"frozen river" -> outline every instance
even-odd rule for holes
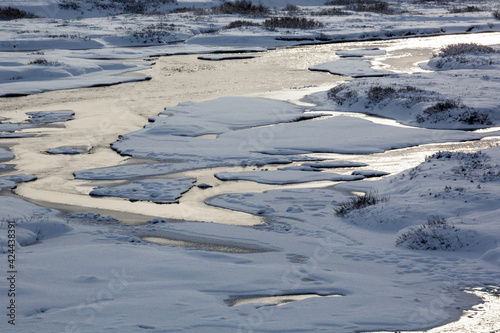
[[[19,139],[3,139],[3,145],[9,145],[17,157],[13,162],[18,172],[37,175],[37,182],[20,184],[16,190],[17,194],[28,200],[52,207],[77,212],[92,209],[111,214],[128,223],[141,223],[148,217],[154,217],[248,225],[260,223],[260,218],[247,214],[208,206],[203,202],[209,197],[226,193],[259,192],[292,185],[267,185],[242,181],[220,181],[213,176],[216,171],[242,171],[241,167],[189,171],[181,175],[198,178],[198,183],[209,183],[214,187],[203,190],[194,187],[176,205],[161,205],[145,202],[132,203],[121,199],[89,197],[88,193],[96,186],[96,182],[74,179],[73,171],[141,162],[136,159],[120,156],[108,146],[121,135],[139,129],[147,123],[148,117],[157,115],[165,107],[173,106],[184,101],[200,102],[227,96],[250,96],[277,99],[312,107],[304,98],[307,94],[326,90],[349,78],[307,70],[312,66],[340,58],[334,52],[341,49],[374,48],[386,49],[386,55],[373,59],[376,66],[398,72],[421,71],[417,64],[430,58],[434,51],[444,45],[472,41],[490,45],[498,39],[498,32],[473,35],[459,35],[370,42],[357,42],[281,48],[258,54],[256,58],[239,60],[213,61],[200,60],[197,55],[180,55],[159,58],[152,69],[136,74],[152,76],[152,80],[114,86],[56,91],[22,97],[0,99],[2,116],[12,121],[23,121],[26,112],[33,111],[71,110],[75,112],[74,120],[67,122],[63,125],[25,130],[38,136]],[[491,139],[473,142],[425,145],[377,154],[343,156],[338,154],[310,155],[314,157],[329,159],[347,159],[368,164],[367,168],[396,173],[422,162],[425,157],[439,150],[450,150],[469,148],[473,150],[489,147]],[[73,155],[49,155],[45,150],[62,146],[80,147],[90,150],[91,154]],[[317,182],[297,185],[292,187],[320,187],[331,186],[333,182]],[[397,123],[363,115],[348,114],[352,116],[399,126]],[[335,170],[341,173],[350,173],[353,168]],[[104,185],[120,184],[120,182],[111,182]],[[269,165],[270,170],[278,166]]]
[[[315,108],[308,95],[327,90],[350,78],[309,70],[313,66],[339,59],[335,52],[342,49],[377,48],[385,50],[386,54],[373,58],[377,68],[399,72],[421,71],[417,64],[428,59],[443,45],[467,42],[498,44],[500,33],[486,33],[384,41],[358,42],[281,48],[257,54],[257,58],[220,61],[199,60],[197,55],[182,55],[157,58],[154,68],[135,74],[150,76],[152,80],[105,87],[55,91],[22,97],[0,98],[2,117],[12,122],[23,121],[29,111],[72,110],[75,114],[72,121],[22,131],[37,136],[2,140],[0,146],[9,148],[17,157],[4,163],[14,165],[12,173],[37,175],[37,181],[18,184],[14,194],[34,203],[72,213],[91,212],[114,216],[127,225],[111,225],[104,242],[99,234],[108,232],[106,224],[91,225],[92,232],[71,233],[78,252],[84,247],[91,263],[101,265],[104,273],[119,257],[137,279],[127,290],[137,287],[140,291],[105,305],[104,310],[118,305],[111,313],[127,313],[119,306],[135,306],[138,294],[145,304],[157,299],[156,308],[173,313],[185,304],[201,308],[188,314],[216,320],[233,316],[239,321],[234,327],[257,327],[253,319],[264,316],[262,331],[275,328],[274,323],[323,328],[350,316],[353,326],[387,328],[387,322],[408,323],[411,308],[425,310],[443,307],[430,315],[410,317],[413,329],[435,326],[445,318],[459,318],[465,305],[475,303],[468,295],[452,293],[477,282],[479,267],[482,280],[495,281],[497,270],[487,266],[486,261],[493,262],[497,253],[493,251],[481,261],[473,257],[475,253],[444,251],[412,251],[395,247],[390,221],[380,226],[382,231],[349,223],[332,223],[332,203],[344,200],[350,184],[338,188],[339,180],[280,185],[217,179],[215,174],[266,169],[270,171],[285,167],[281,164],[253,166],[217,166],[159,175],[170,178],[194,178],[213,187],[205,189],[194,186],[176,204],[157,204],[145,201],[131,202],[127,199],[92,197],[88,194],[96,187],[125,184],[140,177],[117,180],[97,180],[75,179],[74,171],[156,162],[119,155],[109,146],[123,135],[139,130],[164,109],[186,101],[203,102],[230,96],[258,97],[290,102],[305,108]],[[416,166],[437,151],[473,151],[498,145],[499,137],[488,137],[481,140],[427,144],[375,153],[308,153],[301,156],[304,160],[348,161],[354,165],[335,169],[336,173],[348,176],[354,171],[373,170],[395,174]],[[485,317],[481,304],[465,313],[458,324],[432,332],[467,332],[469,326],[483,325],[485,332],[497,329],[498,303],[490,293],[474,292],[487,300]],[[329,117],[355,119],[405,130],[404,126],[392,120],[362,114],[330,111]],[[283,219],[264,225],[263,217],[240,211],[269,204],[287,211],[267,215],[268,219]],[[59,147],[76,147],[90,152],[77,155],[52,155],[45,151]],[[290,307],[296,315],[269,307],[250,307],[253,302],[280,305],[309,298]],[[170,318],[180,330],[191,325],[192,318],[181,313]],[[220,200],[236,210],[225,209],[205,204],[206,200],[233,193],[236,199],[226,196]],[[454,197],[442,199],[444,214],[454,210],[463,189]],[[57,242],[54,261],[74,262],[72,251],[60,251]],[[194,223],[143,224],[155,216],[170,221],[214,222],[218,224]],[[58,305],[31,317],[29,324],[37,325],[38,316],[58,316]],[[70,271],[82,281],[92,281],[100,273]],[[69,273],[62,267],[54,279],[55,285]],[[145,292],[143,286],[151,284],[151,279],[157,279],[159,287]],[[391,206],[382,204],[377,214],[391,213]],[[495,198],[484,189],[484,205]],[[151,326],[163,316],[151,316],[146,323]],[[158,250],[151,242],[175,246]],[[410,217],[417,220],[426,218],[418,210]],[[375,309],[380,318],[364,321]],[[140,238],[141,246],[130,245],[134,237]],[[253,229],[227,225],[259,225]],[[271,129],[283,124],[277,123],[264,126]],[[305,119],[299,125],[319,120]],[[298,167],[299,161],[284,165]],[[215,135],[206,135],[205,140],[215,139]],[[283,271],[293,278],[286,281]],[[319,189],[313,196],[309,188]],[[322,313],[326,309],[336,309],[331,313]],[[39,260],[54,260],[46,255]],[[214,251],[190,251],[191,248]],[[158,292],[168,295],[158,299]],[[402,218],[400,229],[407,222]],[[127,246],[125,257],[122,246]]]

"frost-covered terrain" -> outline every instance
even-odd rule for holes
[[[495,284],[498,278],[500,253],[497,247],[499,231],[497,222],[500,169],[500,150],[496,148],[477,153],[440,153],[430,157],[418,167],[379,181],[358,184],[356,190],[375,191],[377,197],[387,199],[340,214],[335,214],[333,210],[349,200],[347,195],[334,189],[293,189],[269,191],[264,193],[224,195],[210,200],[210,204],[265,215],[271,223],[252,228],[187,222],[174,224],[157,221],[137,227],[98,222],[95,214],[82,214],[69,219],[56,216],[56,212],[34,206],[15,198],[1,197],[3,218],[17,220],[18,246],[18,298],[25,300],[18,310],[18,325],[14,331],[48,330],[108,331],[133,331],[147,328],[153,331],[177,330],[187,332],[286,331],[334,330],[340,332],[377,330],[416,329],[437,325],[458,316],[462,309],[477,301],[471,296],[460,292],[461,288],[472,285]],[[342,297],[313,297],[276,307],[262,306],[266,299],[231,306],[237,298],[290,295],[338,295]],[[155,237],[179,246],[156,245],[142,240]],[[430,225],[430,233],[423,233],[421,228],[436,218],[444,222]],[[433,233],[440,234],[438,243]]]
[[[404,124],[421,127],[432,128],[466,129],[485,128],[500,124],[500,97],[495,92],[500,90],[500,81],[497,74],[500,70],[500,48],[471,43],[450,45],[445,47],[428,62],[420,65],[428,72],[407,74],[403,73],[390,75],[382,78],[368,78],[351,81],[334,87],[327,92],[319,94],[312,99],[320,105],[319,110],[328,109],[370,113],[389,118],[395,119]],[[353,61],[363,61],[357,58]]]
[[[141,1],[76,1],[52,0],[34,1],[30,0],[12,1],[2,1],[1,9],[11,7],[38,17],[3,21],[0,30],[0,96],[26,94],[59,89],[112,84],[147,79],[147,76],[124,76],[119,74],[149,68],[151,61],[119,62],[108,59],[139,59],[153,55],[196,53],[261,51],[279,46],[357,40],[386,39],[427,35],[499,31],[500,23],[491,16],[497,5],[496,1],[439,2],[435,1],[373,1],[364,6],[356,5],[355,1],[332,1],[327,6],[323,0],[307,1],[266,0],[254,5],[248,1],[237,1],[238,5],[217,1],[150,1],[146,7]],[[4,19],[23,17],[17,13],[3,14]],[[148,46],[142,49],[129,47]]]
[[[309,69],[358,78],[307,96],[300,103],[253,96],[237,96],[158,106],[158,110],[126,118],[145,126],[104,143],[102,123],[87,127],[93,144],[63,143],[56,134],[75,131],[86,112],[60,111],[27,112],[20,105],[0,122],[0,234],[0,270],[8,276],[0,280],[1,305],[7,314],[0,322],[1,332],[358,332],[422,330],[455,320],[481,299],[463,291],[477,287],[494,295],[500,274],[500,196],[499,99],[500,55],[496,33],[487,45],[463,44],[435,50],[435,57],[421,64],[420,73],[396,73],[383,63],[386,50],[375,47],[338,50],[330,62],[319,61]],[[257,52],[290,45],[500,30],[500,23],[492,15],[497,1],[387,1],[329,1],[267,0],[260,3],[152,0],[146,8],[138,1],[29,1],[3,1],[0,7],[11,6],[21,10],[0,11],[0,96],[15,96],[53,90],[108,85],[149,78],[148,70],[161,55],[220,53],[202,56],[199,60],[244,62],[261,56]],[[66,206],[50,209],[21,199],[13,189],[38,182],[70,182],[74,175],[75,190],[56,194],[82,199],[82,207]],[[78,170],[46,169],[38,175],[19,173],[26,159],[44,156],[85,166],[98,150],[130,157],[114,166],[112,161]],[[112,202],[128,205],[150,204],[166,210],[178,207],[177,216],[140,217],[137,225],[120,224],[119,213],[89,208],[97,199],[102,207]],[[404,164],[404,151],[420,148],[435,152],[435,145],[466,141],[467,151],[442,151],[431,154],[401,173],[402,167],[387,170],[372,162],[387,152],[400,151],[393,164]],[[500,332],[498,314],[491,313],[482,327],[463,326],[462,332]],[[214,223],[203,208],[225,215],[230,224]],[[32,143],[43,136],[55,136],[47,148]],[[239,212],[250,214],[260,223],[249,226]],[[57,110],[67,110],[63,101],[45,102],[44,109],[57,104]],[[187,218],[201,207],[188,205],[205,202],[196,221]],[[16,150],[24,141],[39,151]],[[114,106],[101,111],[119,120]],[[4,20],[6,15],[32,16],[36,17]]]
[[[413,146],[421,144],[478,139],[489,134],[446,130],[445,131],[398,127],[377,124],[367,120],[345,116],[327,117],[320,120],[299,121],[318,114],[305,112],[306,110],[290,103],[256,98],[238,97],[231,97],[196,104],[185,103],[163,111],[162,116],[151,118],[152,123],[138,131],[126,134],[118,141],[112,144],[112,148],[124,155],[161,161],[173,161],[177,163],[132,164],[100,169],[76,171],[75,176],[80,179],[125,179],[141,176],[150,176],[218,166],[253,166],[309,160],[307,153],[374,153],[392,149]],[[353,128],[363,132],[363,136],[353,134]],[[208,134],[217,134],[217,139],[204,137]],[[280,175],[292,171],[281,171],[275,174]],[[322,175],[314,175],[317,181]]]

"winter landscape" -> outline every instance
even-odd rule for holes
[[[148,0],[4,0],[0,5],[0,257],[1,332],[500,332],[500,4],[493,0],[227,0]]]

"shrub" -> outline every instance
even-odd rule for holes
[[[427,220],[427,222],[415,229],[404,233],[399,236],[396,241],[396,246],[403,245],[409,249],[424,250],[455,250],[464,246],[463,241],[458,233],[460,229],[448,223],[444,218],[435,217]]]
[[[44,58],[38,58],[34,60],[29,62],[28,65],[34,64],[39,65],[49,65],[50,63],[49,61]]]
[[[27,18],[35,18],[39,17],[31,13],[8,6],[10,7],[0,8],[0,20],[11,20]]]
[[[457,120],[460,122],[465,123],[471,125],[477,124],[486,125],[492,125],[493,123],[487,113],[482,112],[472,109],[468,109],[458,115]]]
[[[243,20],[238,20],[231,22],[222,29],[231,29],[244,27],[255,26],[260,26],[260,24],[255,22]]]
[[[140,14],[144,14],[146,10],[146,6],[144,2],[138,1],[131,1],[123,4],[123,9],[121,10],[125,13]]]
[[[462,68],[468,68],[473,69],[485,66],[490,66],[496,63],[498,57],[490,57],[495,54],[498,55],[500,52],[494,48],[489,46],[472,43],[464,43],[462,44],[454,44],[441,48],[439,52],[434,54],[430,63],[438,69],[453,69],[457,67]]]
[[[353,4],[359,2],[358,0],[330,0],[325,2],[325,5],[344,5],[344,6]]]
[[[437,114],[441,114],[444,112],[454,109],[462,108],[465,106],[462,102],[454,100],[448,99],[447,100],[438,102],[433,105],[427,108],[422,112],[426,115],[431,116]]]
[[[80,9],[80,5],[77,1],[71,0],[63,0],[58,4],[60,9],[67,10],[78,10]]]
[[[442,5],[445,4],[453,0],[415,0],[414,3],[418,3],[425,4],[432,2],[433,3]]]
[[[452,44],[445,47],[441,48],[438,54],[434,54],[434,57],[450,57],[468,54],[473,55],[490,54],[500,52],[495,49],[491,47],[475,43],[461,43],[459,44]]]
[[[336,103],[340,105],[343,105],[346,101],[350,101],[354,103],[358,101],[358,93],[354,90],[350,88],[347,84],[344,83],[331,88],[327,94],[328,98],[332,100]]]
[[[373,86],[371,87],[370,87],[367,93],[367,97],[369,101],[376,104],[386,98],[392,98],[396,94],[396,90],[391,87]]]
[[[163,37],[171,35],[171,31],[175,30],[176,25],[165,23],[159,23],[157,24],[152,24],[147,26],[140,30],[133,32],[132,36],[137,39],[141,39],[150,40],[151,42],[164,43]]]
[[[197,9],[194,7],[179,7],[170,11],[170,13],[182,13],[193,12]]]
[[[317,27],[324,27],[323,23],[313,20],[315,19],[310,19],[294,17],[283,17],[279,18],[274,18],[266,19],[263,23],[264,27],[271,29],[277,28],[300,29],[309,29]]]
[[[388,3],[383,1],[377,0],[332,0],[325,3],[327,5],[341,5],[345,7],[345,9],[358,12],[372,12],[382,14],[395,14],[396,12]]]
[[[283,11],[286,11],[290,13],[295,13],[299,11],[299,7],[296,5],[288,3],[283,9]]]
[[[481,182],[490,182],[500,180],[500,165],[491,163],[491,157],[487,154],[480,151],[472,153],[440,151],[426,158],[426,162],[432,162],[435,160],[446,159],[458,161],[458,165],[454,166],[451,170],[453,172],[450,176],[451,179],[456,180],[457,176],[474,182],[478,181]]]
[[[456,121],[471,125],[481,124],[482,125],[491,125],[492,121],[487,113],[481,112],[467,106],[460,101],[448,99],[446,100],[437,102],[423,111],[423,115],[418,115],[416,119],[418,123],[429,121],[434,123],[442,121]]]
[[[110,0],[106,1],[94,0],[84,0],[80,1],[74,0],[59,0],[59,7],[62,9],[71,9],[76,10],[80,9],[80,5],[84,2],[90,4],[89,10],[95,9],[110,10],[117,11],[121,13],[144,14],[147,12],[153,12],[155,8],[163,4],[172,3],[176,3],[176,0]]]
[[[494,9],[492,12],[492,15],[495,19],[500,20],[500,8],[496,8],[498,9]]]
[[[236,14],[256,16],[265,16],[269,14],[269,9],[261,4],[257,6],[253,5],[252,1],[244,0],[237,0],[233,2],[227,0],[223,0],[220,5],[212,8],[212,11],[216,13],[227,14]]]
[[[468,5],[470,6],[462,7],[454,7],[450,9],[449,10],[450,13],[463,13],[476,12],[480,12],[484,10],[474,5]]]
[[[398,100],[408,108],[420,102],[426,98],[434,93],[412,86],[406,86],[398,88],[397,89],[389,86],[382,86],[374,85],[369,88],[366,93],[367,95],[367,99],[369,103],[377,104],[381,102],[385,99],[389,99]]]
[[[312,15],[321,16],[335,16],[350,15],[350,13],[337,8],[324,8],[317,12],[313,12]]]
[[[335,207],[334,210],[336,216],[344,217],[352,211],[361,209],[365,207],[377,204],[377,203],[387,201],[389,197],[383,197],[379,196],[376,192],[369,192],[364,195],[357,195],[342,203],[339,207]]]

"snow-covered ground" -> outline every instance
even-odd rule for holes
[[[377,196],[388,198],[377,204],[354,210],[343,216],[336,216],[332,210],[348,198],[345,193],[331,189],[294,189],[270,191],[263,193],[225,195],[212,199],[208,203],[266,216],[271,223],[252,228],[196,223],[153,223],[135,227],[96,222],[94,214],[82,214],[80,218],[57,216],[55,211],[37,207],[15,198],[2,197],[2,216],[7,220],[16,220],[17,246],[16,275],[18,307],[16,331],[76,331],[87,332],[99,330],[132,331],[148,328],[152,331],[178,330],[188,332],[312,331],[333,329],[337,332],[408,329],[416,329],[434,326],[455,318],[478,299],[459,291],[466,286],[496,284],[499,271],[498,226],[499,148],[493,148],[476,154],[442,153],[431,157],[415,169],[375,182],[359,183],[357,190],[377,190]],[[277,307],[264,306],[266,299],[231,306],[234,299],[285,295],[343,295],[339,297],[311,297]],[[435,216],[445,220],[444,227],[436,226],[432,231],[439,232],[441,242],[436,243],[432,233],[418,237],[417,230]],[[150,237],[176,241],[177,246],[156,245],[142,240]],[[403,234],[408,234],[406,241],[396,245]],[[422,250],[408,249],[410,245],[418,246]],[[8,227],[8,222],[3,222],[2,231]],[[426,251],[426,243],[433,248]]]
[[[332,89],[307,96],[300,104],[259,97],[227,97],[201,102],[184,102],[168,107],[140,130],[122,134],[118,141],[97,143],[146,162],[128,163],[110,167],[75,171],[75,178],[93,181],[92,195],[171,204],[192,190],[212,191],[207,205],[261,216],[260,224],[249,226],[234,220],[230,225],[184,220],[151,219],[139,225],[123,225],[116,218],[91,212],[71,214],[33,204],[5,192],[0,197],[0,268],[7,278],[0,279],[4,319],[0,320],[1,332],[293,332],[354,332],[412,330],[434,327],[459,318],[463,311],[482,300],[465,290],[475,287],[494,293],[500,274],[500,199],[500,151],[498,137],[500,59],[496,51],[475,53],[463,49],[451,57],[441,54],[420,66],[429,72],[395,74],[382,65],[385,49],[339,50],[340,61],[310,67],[350,76],[389,76],[354,79]],[[391,5],[396,15],[352,11],[342,6],[324,6],[323,1],[261,1],[277,17],[299,17],[321,21],[313,29],[263,28],[266,17],[220,14],[211,9],[221,2],[183,1],[155,1],[154,12],[178,9],[176,13],[122,14],[124,4],[108,1],[97,3],[66,1],[66,10],[53,0],[1,2],[33,13],[43,18],[4,21],[0,30],[0,95],[18,95],[58,89],[112,84],[132,80],[144,80],[146,76],[121,76],[126,72],[148,68],[156,61],[147,56],[185,53],[244,52],[240,58],[278,46],[335,41],[500,30],[490,13],[498,3],[489,1],[451,3],[400,1]],[[409,170],[390,175],[351,158],[356,154],[371,157],[389,150],[432,144],[487,138],[484,151],[437,152]],[[19,135],[14,144],[23,145],[24,130],[73,119],[73,111],[31,113],[26,121],[0,123],[0,131],[5,137]],[[213,176],[228,183],[289,185],[266,191],[219,192]],[[6,164],[0,164],[0,189],[16,187],[16,183],[35,180],[38,175],[21,175]],[[492,313],[487,326],[461,328],[463,332],[500,332],[499,319]],[[58,143],[52,155],[90,151]],[[13,153],[1,146],[0,161],[16,164]],[[238,28],[223,28],[237,20],[248,21]],[[203,183],[202,173],[211,173],[213,183]],[[392,118],[392,122],[359,113]],[[207,59],[229,59],[233,57],[216,55]],[[330,15],[319,15],[321,10],[331,10]],[[190,169],[190,176],[178,176]]]
[[[2,1],[2,9],[10,6],[36,15],[41,18],[3,21],[0,30],[0,96],[33,93],[50,90],[112,84],[148,78],[144,76],[123,76],[119,74],[148,68],[152,63],[147,61],[121,62],[101,59],[139,59],[153,55],[160,55],[225,51],[259,51],[280,46],[310,43],[337,42],[352,40],[386,39],[427,35],[499,31],[500,23],[492,17],[492,12],[497,5],[497,1],[473,1],[442,4],[438,2],[393,1],[385,10],[357,11],[341,5],[324,6],[324,1],[260,1],[266,11],[251,11],[247,13],[230,15],[215,9],[221,6],[219,1],[151,1],[146,9],[126,7],[123,1],[105,1],[98,5],[91,1],[34,0],[11,1]],[[309,29],[269,26],[264,23],[270,16],[284,18],[313,20],[319,24]],[[133,14],[144,10],[148,15]]]
[[[383,78],[369,78],[351,81],[333,88],[329,91],[318,94],[313,99],[322,111],[326,109],[360,112],[366,112],[384,117],[395,119],[404,124],[429,128],[469,129],[486,128],[498,125],[500,121],[499,96],[495,92],[500,90],[500,81],[497,74],[500,69],[500,48],[470,44],[459,44],[447,46],[448,54],[438,54],[427,63],[422,63],[421,67],[427,70],[426,72],[409,74],[403,73],[393,74]],[[388,74],[370,68],[367,73]],[[344,67],[345,75],[352,75],[349,69],[351,65]],[[335,66],[339,68],[345,60],[341,58]],[[362,62],[364,60],[356,57],[354,61]],[[369,59],[365,59],[364,64],[370,64]]]

